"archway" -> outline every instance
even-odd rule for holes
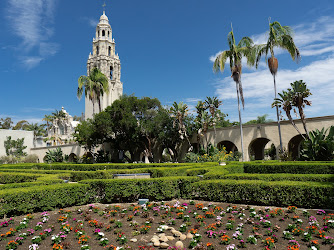
[[[82,157],[83,164],[84,163],[89,164],[94,163],[94,158],[91,152],[86,152]]]
[[[290,157],[291,155],[292,160],[295,160],[299,158],[300,154],[300,148],[301,144],[304,140],[302,136],[299,134],[291,138],[288,144],[288,150]],[[306,136],[305,133],[303,136]]]
[[[238,151],[238,149],[234,143],[230,141],[224,140],[226,141],[222,141],[217,144],[218,149],[221,150],[224,146],[227,153],[228,151],[228,153],[232,151],[233,153],[237,151]]]
[[[266,138],[256,138],[250,143],[249,148],[249,153],[250,159],[259,160],[265,159],[264,158],[264,151],[265,147],[270,140]]]
[[[76,154],[75,153],[71,153],[68,158],[68,161],[71,162],[77,162],[78,159]]]

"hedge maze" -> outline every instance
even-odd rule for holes
[[[17,215],[60,208],[97,202],[105,203],[120,202],[134,202],[141,198],[147,198],[151,200],[167,200],[181,198],[255,205],[278,206],[287,206],[292,205],[305,208],[334,208],[334,162],[294,162],[256,161],[247,163],[231,162],[222,167],[216,163],[192,163],[176,164],[172,163],[152,164],[32,164],[0,165],[0,217]],[[134,173],[150,173],[151,179],[114,179],[114,174],[132,174]]]

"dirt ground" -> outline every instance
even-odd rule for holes
[[[280,208],[272,207],[263,207],[200,201],[176,200],[166,202],[149,203],[144,207],[137,204],[93,204],[77,207],[72,207],[60,210],[15,217],[0,220],[0,249],[28,249],[33,243],[33,238],[37,236],[39,249],[68,249],[79,250],[84,245],[88,245],[86,249],[117,249],[113,247],[123,247],[123,249],[158,249],[162,247],[153,247],[152,237],[163,233],[167,236],[172,236],[166,242],[172,250],[177,241],[181,241],[185,249],[232,249],[233,244],[238,249],[267,249],[288,249],[289,243],[289,238],[297,241],[301,249],[311,249],[312,244],[319,249],[333,249],[334,225],[331,229],[331,221],[334,221],[334,211],[309,210]],[[190,232],[194,238],[202,238],[195,243],[191,238],[181,239],[174,231],[182,231],[181,225],[185,225],[182,233],[185,237]],[[54,245],[52,237],[58,235],[61,240],[58,245]],[[99,238],[108,238],[108,243],[103,247]],[[252,234],[256,238],[256,244],[252,244],[249,238]],[[88,237],[88,242],[79,242],[80,232],[83,240]],[[310,232],[310,239],[304,239],[304,234]],[[163,232],[157,229],[162,225],[167,225],[159,228],[166,228]],[[14,248],[9,248],[10,241]],[[241,239],[245,243],[243,248]],[[23,225],[26,220],[26,227]]]

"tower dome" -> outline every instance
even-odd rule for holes
[[[108,18],[105,14],[105,11],[103,11],[103,13],[100,18],[99,22],[102,23],[108,24],[109,23],[109,19]]]

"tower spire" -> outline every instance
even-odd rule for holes
[[[103,9],[103,13],[105,13],[106,1],[104,0],[104,4],[102,5]]]

